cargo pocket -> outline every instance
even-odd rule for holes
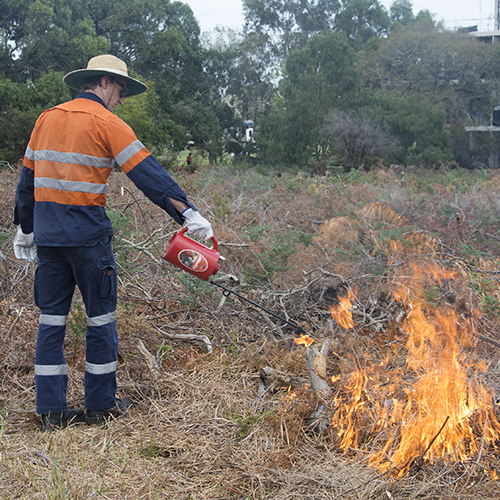
[[[114,295],[116,291],[116,268],[110,265],[100,268],[101,274],[100,298],[105,299],[110,297]]]
[[[38,270],[38,266],[35,271],[34,285],[33,290],[34,299],[34,303],[36,307],[40,308],[39,301],[39,290],[38,292],[39,284],[39,277],[37,280]]]

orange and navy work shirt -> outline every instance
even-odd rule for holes
[[[147,197],[162,208],[179,223],[183,224],[183,217],[174,209],[169,198],[182,201],[195,209],[188,201],[184,192],[139,140],[129,126],[105,107],[103,101],[93,93],[83,92],[71,101],[57,106],[42,113],[37,121],[28,145],[16,194],[15,223],[20,224],[24,233],[34,232],[35,244],[43,246],[92,246],[103,238],[114,233],[105,209],[108,187],[108,178],[115,162]]]

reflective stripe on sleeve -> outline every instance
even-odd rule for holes
[[[61,365],[35,365],[35,375],[42,376],[48,376],[67,375],[67,367],[66,363]]]
[[[111,373],[116,372],[117,368],[117,362],[116,361],[103,364],[97,364],[86,362],[85,371],[90,374],[97,375],[103,375]]]
[[[57,315],[41,314],[39,318],[39,324],[41,325],[54,326],[65,326],[67,322],[68,316],[66,315]]]
[[[40,178],[35,178],[34,183],[35,188],[45,188],[54,189],[62,191],[80,192],[98,194],[106,194],[108,190],[108,184],[100,184],[84,182],[60,180],[46,177],[42,177]]]
[[[110,323],[116,320],[117,316],[116,309],[115,311],[91,318],[87,316],[87,325],[90,327],[97,327],[105,325]]]
[[[137,153],[146,147],[138,140],[133,142],[118,154],[115,159],[118,165],[122,166]]]
[[[35,154],[33,150],[31,148],[27,147],[25,154],[25,156],[28,160],[33,161],[35,160]]]

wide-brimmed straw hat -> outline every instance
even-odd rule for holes
[[[122,78],[127,81],[127,87],[129,91],[127,96],[137,95],[145,92],[148,88],[145,84],[129,76],[126,63],[115,56],[108,54],[93,57],[89,61],[86,69],[81,69],[70,72],[64,76],[63,81],[69,87],[79,90],[85,80],[90,77],[102,75],[110,75]]]

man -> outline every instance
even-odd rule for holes
[[[113,229],[105,210],[108,177],[115,161],[140,190],[180,224],[186,223],[189,233],[208,240],[213,235],[210,223],[199,214],[178,185],[137,138],[132,129],[113,113],[118,104],[123,105],[125,96],[137,95],[147,90],[147,86],[128,75],[126,63],[111,55],[101,55],[91,59],[86,68],[71,72],[64,77],[65,84],[82,91],[75,99],[43,112],[38,119],[28,145],[16,194],[14,223],[19,225],[13,245],[16,257],[30,260],[37,256],[38,263],[34,287],[35,303],[41,310],[35,357],[36,407],[41,417],[41,431],[49,430],[85,420],[89,425],[120,416],[133,404],[128,398],[116,399],[116,379],[118,340],[116,329],[117,271],[111,244]],[[67,367],[63,351],[65,329],[75,285],[79,286],[85,306],[87,321],[85,383],[85,411],[81,409],[68,409],[66,401],[67,381]]]

